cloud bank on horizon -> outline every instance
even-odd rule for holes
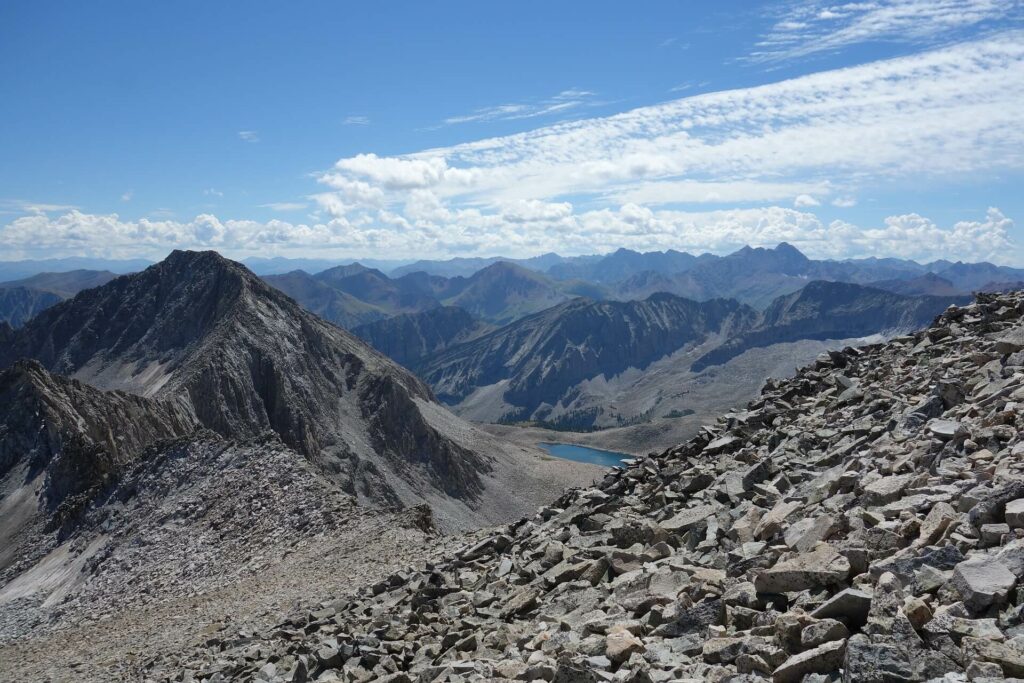
[[[1024,99],[1024,31],[1004,30],[901,57],[815,73],[752,87],[699,94],[606,116],[565,121],[519,133],[393,156],[364,153],[343,158],[311,180],[309,195],[260,205],[285,212],[316,208],[303,222],[242,220],[203,214],[189,221],[125,219],[116,214],[96,215],[75,208],[39,205],[0,229],[0,248],[23,257],[90,253],[111,256],[158,256],[172,248],[214,248],[229,254],[330,255],[398,258],[485,255],[527,256],[550,251],[576,255],[626,248],[725,252],[746,244],[769,247],[785,240],[813,257],[891,256],[1020,262],[1012,219],[996,207],[978,206],[976,219],[940,225],[921,212],[889,216],[876,224],[859,225],[839,219],[823,220],[818,213],[854,207],[875,189],[907,181],[953,185],[975,174],[1015,173],[1024,169],[1024,130],[1019,119]],[[749,59],[763,61],[797,58],[861,41],[866,36],[926,35],[935,38],[1008,11],[1013,2],[948,0],[836,4],[798,3],[773,24]],[[571,89],[548,101],[481,110],[450,120],[449,124],[480,119],[527,119],[547,106],[575,110],[591,93]],[[258,142],[256,131],[240,131],[242,140]]]

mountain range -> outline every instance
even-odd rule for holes
[[[349,334],[302,309],[240,265],[211,252],[173,252],[167,259],[137,274],[121,277],[47,309],[13,332],[0,348],[0,368],[24,358],[36,359],[48,372],[74,378],[103,391],[121,391],[175,405],[195,417],[197,424],[229,439],[253,439],[270,430],[285,444],[340,482],[344,490],[364,501],[395,507],[430,501],[444,524],[458,525],[499,518],[527,502],[498,494],[510,472],[523,467],[521,449],[508,448],[451,415],[435,402],[432,391],[416,377]]]
[[[503,325],[580,295],[599,300],[635,301],[662,291],[698,301],[729,297],[762,310],[778,297],[798,291],[809,282],[819,280],[869,285],[899,294],[952,296],[1006,287],[1000,284],[1024,280],[1024,270],[983,263],[969,264],[938,261],[923,265],[909,260],[875,258],[837,261],[811,259],[784,242],[772,249],[746,247],[725,256],[706,254],[698,256],[672,250],[644,253],[623,249],[604,256],[562,257],[551,254],[533,259],[510,260],[461,258],[440,262],[421,261],[396,269],[390,274],[354,263],[311,275],[304,272],[266,277],[267,281],[295,298],[300,304],[340,325],[350,328],[392,315],[421,312],[440,305],[458,306],[486,323]],[[340,297],[312,283],[313,280],[347,296]]]
[[[624,302],[573,300],[472,339],[419,358],[411,367],[433,387],[438,396],[468,418],[489,422],[532,422],[577,429],[618,426],[687,408],[692,412],[705,410],[700,400],[678,403],[664,393],[664,383],[652,382],[646,371],[657,361],[663,361],[652,374],[672,373],[682,393],[689,382],[707,380],[699,374],[713,366],[721,366],[750,350],[805,341],[834,341],[916,330],[962,297],[908,297],[856,284],[813,281],[797,292],[777,298],[763,313],[729,298],[699,302],[660,292],[642,301]],[[749,362],[736,368],[747,384],[746,392],[754,392],[779,363],[778,348],[751,367]],[[733,371],[731,367],[719,370],[716,382],[734,383],[740,380],[723,376]],[[807,346],[795,347],[793,364],[805,359]],[[638,386],[649,386],[650,392],[638,391]]]

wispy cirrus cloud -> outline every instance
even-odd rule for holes
[[[242,130],[237,133],[240,140],[244,142],[251,143],[256,143],[260,142],[260,138],[258,132],[253,130]]]
[[[75,210],[80,208],[74,205],[41,202],[19,199],[4,199],[0,201],[0,209],[5,213],[24,213],[41,215],[42,214]]]
[[[368,125],[372,122],[368,116],[360,115],[349,115],[342,120],[342,124],[348,126],[364,126]]]
[[[573,88],[563,91],[552,97],[530,102],[512,103],[481,108],[467,114],[452,116],[445,119],[443,123],[447,125],[488,121],[528,119],[552,115],[580,108],[592,102],[596,93],[581,89]]]
[[[513,200],[556,200],[565,196],[592,202],[687,203],[716,195],[733,202],[793,199],[802,193],[821,201],[829,196],[851,198],[851,182],[880,184],[916,174],[934,178],[1024,168],[1024,133],[1017,116],[1024,98],[1024,33],[1015,31],[911,56],[810,75],[751,88],[701,94],[610,116],[559,123],[527,132],[391,157],[363,154],[341,159],[319,178],[328,187],[360,187],[364,195],[373,195],[374,206],[403,204],[411,191],[431,191],[440,201],[491,209]],[[359,208],[349,196],[346,203]]]
[[[259,208],[265,208],[279,212],[288,212],[304,210],[308,208],[309,204],[305,202],[273,202],[259,205]]]
[[[926,43],[956,35],[960,30],[1021,13],[1021,4],[1016,0],[878,0],[839,3],[816,0],[801,0],[786,4],[772,26],[761,38],[748,59],[755,62],[775,61],[800,58],[819,53],[830,52],[862,42],[892,42],[912,44]]]

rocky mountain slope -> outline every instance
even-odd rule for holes
[[[103,392],[75,380],[49,374],[37,361],[22,361],[0,372],[0,452],[0,577],[0,585],[33,564],[51,548],[39,538],[42,530],[58,530],[73,524],[92,498],[152,443],[196,432],[201,425],[189,406],[183,401],[162,402],[121,392]]]
[[[11,409],[0,415],[0,452],[4,456],[0,490],[0,680],[100,681],[137,680],[131,663],[143,648],[195,642],[212,619],[238,619],[254,614],[254,606],[286,605],[295,580],[307,590],[318,581],[331,585],[330,574],[340,572],[350,581],[375,580],[378,570],[407,555],[410,542],[418,549],[435,531],[426,505],[395,513],[364,507],[307,459],[292,451],[271,432],[257,439],[233,442],[200,428],[184,401],[166,402],[118,392],[103,392],[73,380],[50,375],[36,362],[24,362],[0,373],[0,396]],[[51,641],[59,643],[60,658],[38,657],[39,651],[54,652]]]
[[[6,323],[13,327],[20,327],[40,312],[60,302],[61,297],[53,293],[21,286],[0,286],[0,323]]]
[[[431,391],[420,380],[345,332],[300,309],[292,300],[263,283],[245,268],[212,252],[174,252],[164,261],[137,274],[116,279],[102,287],[89,290],[38,315],[0,347],[0,368],[24,357],[37,358],[49,371],[71,376],[101,389],[115,389],[183,403],[203,426],[228,438],[251,439],[271,429],[289,447],[304,455],[358,499],[393,506],[430,502],[443,526],[463,526],[518,513],[576,476],[521,448],[507,446],[461,422],[434,401]]]
[[[460,307],[442,306],[414,314],[404,314],[361,325],[352,329],[353,334],[363,339],[373,347],[405,367],[412,367],[421,359],[429,355],[440,352],[454,345],[475,339],[494,328],[478,320]]]
[[[1024,295],[981,296],[977,303],[948,310],[929,329],[879,345],[827,353],[791,379],[771,384],[746,409],[725,415],[690,442],[613,470],[595,487],[573,490],[533,515],[418,566],[399,571],[351,596],[285,615],[258,635],[212,637],[202,647],[160,658],[138,673],[156,680],[505,680],[590,681],[751,680],[796,681],[994,680],[1024,676],[1024,418]]]

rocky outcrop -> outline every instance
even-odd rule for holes
[[[1024,421],[1018,408],[1024,396],[1024,295],[981,296],[976,303],[946,310],[930,329],[880,345],[828,353],[787,381],[770,382],[747,409],[728,414],[687,443],[612,470],[598,486],[571,491],[534,515],[484,536],[456,551],[366,587],[355,597],[322,604],[322,614],[294,613],[252,641],[211,640],[205,648],[163,658],[146,675],[178,680],[534,680],[563,681],[776,680],[915,681],[1018,677],[1024,674],[1024,602],[1019,584],[1024,575]]]
[[[0,372],[0,487],[0,595],[8,581],[31,568],[59,544],[72,536],[82,523],[83,515],[103,492],[114,486],[151,445],[195,433],[200,429],[199,420],[184,401],[159,401],[121,392],[103,392],[77,381],[50,374],[36,361],[22,361]],[[48,571],[59,574],[52,564]]]

